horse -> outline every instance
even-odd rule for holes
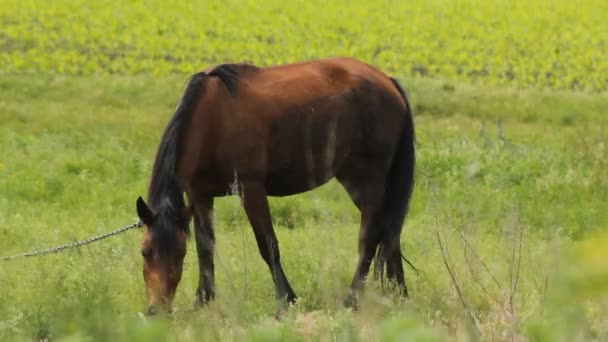
[[[335,178],[341,184],[360,213],[360,226],[358,240],[358,262],[344,300],[344,306],[356,308],[357,298],[362,291],[373,259],[386,269],[386,277],[394,284],[403,298],[408,297],[403,268],[400,238],[414,186],[415,158],[415,133],[413,115],[406,93],[398,81],[371,65],[353,58],[335,57],[261,67],[247,63],[227,63],[213,66],[192,75],[187,82],[180,102],[164,130],[158,146],[149,185],[147,204],[140,195],[136,201],[137,214],[144,227],[142,246],[144,282],[148,301],[148,314],[172,310],[172,302],[182,275],[182,269],[192,219],[199,265],[199,281],[194,304],[199,307],[215,299],[214,247],[215,243],[213,212],[215,198],[234,194],[234,185],[254,234],[260,254],[270,270],[277,300],[286,304],[295,303],[297,297],[282,266],[279,245],[273,226],[268,197],[290,196],[313,190]]]

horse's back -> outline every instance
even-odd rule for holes
[[[235,64],[235,71],[243,70],[234,92],[225,92],[218,120],[223,122],[217,132],[219,139],[216,143],[215,159],[218,169],[227,177],[232,177],[235,170],[241,177],[250,178],[263,177],[270,195],[288,195],[310,190],[324,183],[346,168],[362,171],[361,178],[374,170],[374,165],[385,165],[390,158],[402,121],[403,111],[399,109],[401,98],[388,77],[378,70],[362,62],[346,58],[336,58],[260,68]]]
[[[281,95],[285,93],[296,92],[303,96],[307,95],[320,97],[328,96],[347,91],[360,86],[362,82],[368,82],[393,92],[395,96],[399,97],[387,76],[379,70],[368,64],[352,58],[333,58],[316,60],[259,68],[257,72],[249,74],[246,79],[250,80],[249,85],[261,96]]]

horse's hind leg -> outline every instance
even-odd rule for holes
[[[377,225],[384,194],[384,184],[381,182],[372,183],[362,186],[355,186],[351,183],[341,180],[341,182],[347,190],[351,198],[360,210],[361,214],[361,219],[359,235],[358,248],[359,257],[357,267],[352,280],[350,290],[344,302],[345,306],[350,307],[357,307],[357,297],[362,291],[373,259],[381,237],[381,227]]]
[[[400,242],[400,237],[401,229],[394,230],[390,229],[386,229],[384,235],[381,239],[378,256],[379,260],[378,266],[381,267],[386,263],[386,273],[389,283],[396,286],[399,295],[403,297],[408,297],[408,292],[405,281]]]

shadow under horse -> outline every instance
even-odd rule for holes
[[[162,309],[170,311],[174,295],[181,277],[190,222],[193,218],[200,273],[196,297],[199,305],[215,298],[214,261],[215,237],[213,223],[214,198],[232,194],[235,183],[254,233],[261,256],[270,269],[277,297],[284,303],[294,302],[297,297],[282,267],[279,246],[272,222],[267,196],[288,196],[312,190],[336,178],[345,189],[360,212],[361,219],[358,243],[359,260],[345,301],[346,306],[355,306],[374,258],[386,271],[387,278],[395,284],[402,296],[407,296],[400,242],[400,236],[414,185],[415,155],[415,133],[412,112],[405,93],[397,81],[370,65],[350,58],[331,58],[263,68],[248,64],[222,64],[192,75],[176,110],[165,129],[158,147],[148,192],[148,204],[140,196],[136,203],[138,216],[145,225],[142,249],[145,282],[150,314]]]

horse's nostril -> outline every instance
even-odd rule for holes
[[[158,309],[157,306],[150,306],[147,311],[146,314],[148,316],[152,316],[157,314],[158,313]]]

